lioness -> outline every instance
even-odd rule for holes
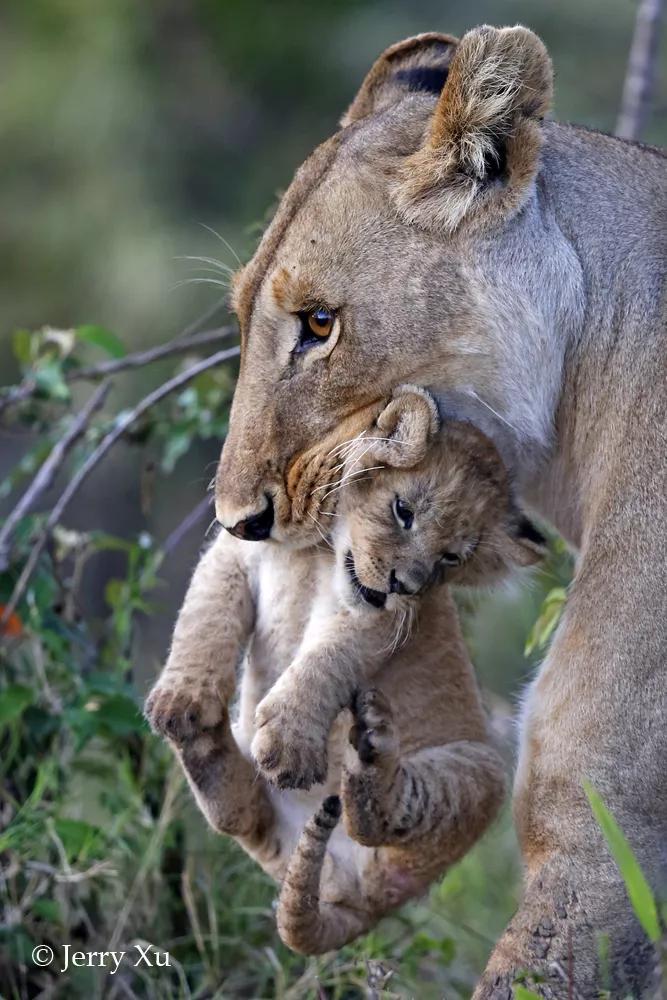
[[[508,478],[494,446],[469,424],[448,426],[442,443],[433,439],[438,423],[436,405],[424,394],[400,391],[379,418],[373,432],[349,443],[340,471],[326,463],[314,480],[307,465],[298,488],[309,493],[324,488],[341,498],[332,520],[335,548],[312,546],[298,552],[270,543],[253,547],[222,532],[200,562],[179,617],[167,666],[147,702],[147,714],[154,728],[174,742],[201,809],[215,829],[232,835],[282,886],[276,922],[284,942],[300,952],[316,953],[334,949],[371,928],[387,912],[424,889],[474,843],[495,815],[504,787],[501,761],[489,742],[474,675],[462,645],[445,579],[464,584],[503,575],[512,564],[533,564],[542,553],[544,541],[515,505]],[[238,722],[230,727],[228,707],[239,657],[244,653]],[[341,795],[346,826],[330,838],[339,816]],[[249,758],[248,745],[264,774],[258,775]],[[413,634],[409,626],[416,616],[420,624]],[[359,693],[370,681],[376,688]]]
[[[418,36],[388,48],[372,68],[336,132],[298,171],[252,260],[237,276],[233,294],[242,334],[241,370],[218,475],[217,512],[222,525],[246,538],[272,537],[298,546],[310,539],[319,510],[295,505],[290,485],[293,468],[338,426],[406,380],[430,387],[444,407],[462,406],[491,436],[512,466],[520,494],[580,550],[575,581],[550,653],[526,699],[514,814],[526,865],[526,888],[520,911],[496,949],[475,998],[509,997],[519,970],[541,971],[543,996],[598,995],[598,934],[608,934],[612,991],[642,993],[655,962],[581,788],[585,776],[597,788],[626,832],[652,886],[661,891],[667,882],[667,790],[664,762],[667,757],[667,589],[663,583],[667,534],[666,363],[667,160],[659,151],[545,119],[551,104],[553,70],[541,40],[524,28],[481,27],[457,40],[437,33]]]

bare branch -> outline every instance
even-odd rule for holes
[[[64,436],[57,442],[39,469],[31,483],[5,521],[0,531],[0,571],[7,569],[10,547],[10,541],[16,525],[29,511],[36,501],[52,484],[57,473],[71,449],[85,430],[94,412],[102,406],[110,389],[111,383],[106,381],[94,391],[75,417]]]
[[[642,133],[647,120],[654,89],[660,32],[660,24],[663,13],[663,0],[640,0],[636,18],[634,34],[623,91],[621,108],[616,127],[616,133],[619,137],[632,140],[638,139]]]
[[[31,551],[0,619],[0,628],[8,620],[27,587],[52,530],[59,521],[74,496],[94,469],[102,460],[111,448],[137,419],[168,395],[174,392],[206,370],[223,363],[239,355],[240,350],[237,346],[218,352],[198,362],[154,390],[123,416],[105,436],[69,482],[51,511],[37,540]]]
[[[111,359],[93,366],[78,368],[66,374],[65,378],[68,383],[85,380],[96,380],[124,370],[138,368],[177,354],[184,354],[191,350],[197,350],[233,336],[237,332],[234,326],[225,326],[211,330],[191,334],[186,337],[182,334],[166,343],[152,348],[132,353],[120,358]],[[0,396],[0,414],[7,408],[33,396],[37,390],[35,379],[29,379]]]
[[[181,354],[207,346],[228,338],[236,334],[237,330],[231,326],[226,326],[208,331],[204,331],[193,335],[188,338],[179,338],[146,350],[133,353],[120,358],[111,359],[89,367],[77,369],[67,374],[66,382],[85,380],[98,379],[121,371],[145,366],[172,355]]]
[[[172,531],[165,540],[162,546],[162,552],[165,557],[171,554],[181,543],[184,538],[205,515],[211,508],[213,501],[213,496],[207,493],[199,502]]]

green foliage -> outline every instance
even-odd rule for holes
[[[636,915],[648,938],[655,943],[661,941],[662,933],[656,900],[627,839],[599,795],[589,782],[584,781],[584,789],[594,815],[602,831],[610,851],[623,877],[629,897]]]
[[[549,591],[544,600],[538,617],[527,638],[524,651],[527,657],[536,651],[545,649],[549,642],[559,622],[566,603],[567,595],[566,587],[556,587]]]
[[[128,987],[139,997],[189,996],[311,997],[320,989],[340,1000],[366,996],[370,981],[382,983],[382,996],[466,997],[514,905],[518,871],[516,844],[508,817],[422,901],[411,904],[364,939],[328,958],[305,960],[288,952],[277,939],[273,914],[274,885],[234,843],[207,833],[166,747],[149,732],[141,714],[140,628],[159,600],[165,553],[146,530],[124,538],[100,529],[77,530],[60,523],[55,530],[16,609],[19,628],[0,636],[0,852],[7,861],[3,904],[12,914],[0,933],[0,993],[19,996],[23,983],[33,991],[66,988],[73,996],[106,995],[103,970],[75,969],[62,977],[33,965],[30,954],[37,944],[91,951],[114,947],[132,954],[132,941],[146,940],[170,953],[174,966],[142,978],[128,965],[125,971]],[[15,338],[25,385],[35,385],[36,392],[11,408],[14,421],[41,438],[7,474],[0,488],[11,505],[30,480],[72,419],[72,403],[61,393],[45,392],[35,374],[50,365],[54,381],[69,387],[73,373],[104,355],[118,356],[120,349],[94,327],[85,332],[44,330]],[[174,398],[163,401],[118,447],[148,451],[167,477],[182,454],[199,441],[224,437],[235,371],[224,367],[201,376]],[[0,603],[6,603],[44,522],[44,515],[31,513],[21,520],[14,534],[8,569],[0,575]],[[76,468],[118,417],[111,412],[96,416],[72,456],[70,468]],[[89,574],[105,580],[100,602],[89,605],[84,598]]]
[[[100,348],[113,358],[121,358],[127,353],[124,345],[116,334],[102,327],[93,325],[84,325],[78,327],[75,332],[78,340]]]

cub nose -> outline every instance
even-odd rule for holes
[[[274,505],[271,497],[267,494],[265,508],[260,512],[242,520],[227,529],[230,533],[239,538],[252,541],[264,540],[270,536],[271,530],[274,520]]]

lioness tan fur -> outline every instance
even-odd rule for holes
[[[153,727],[174,742],[201,809],[216,830],[233,835],[282,886],[276,922],[283,940],[298,951],[314,953],[335,949],[373,926],[387,912],[423,890],[474,843],[493,818],[503,795],[502,763],[489,742],[473,671],[463,648],[446,582],[477,582],[505,575],[511,565],[529,565],[542,555],[542,540],[516,506],[508,479],[495,447],[470,425],[455,424],[445,430],[444,443],[434,439],[438,413],[425,394],[400,391],[371,431],[346,444],[343,473],[328,468],[323,484],[304,477],[301,489],[332,489],[343,478],[333,530],[335,552],[327,545],[294,550],[268,543],[253,546],[222,532],[200,562],[178,619],[168,663],[146,706]],[[243,655],[239,718],[230,726],[229,707],[238,658]],[[336,828],[340,807],[342,798],[345,831]]]
[[[253,259],[237,276],[234,298],[242,333],[241,371],[218,475],[217,510],[223,525],[242,533],[262,513],[261,531],[292,545],[309,544],[316,527],[290,500],[290,472],[338,426],[406,380],[430,387],[443,407],[462,408],[493,436],[501,454],[511,456],[521,495],[580,549],[566,612],[543,667],[525,699],[515,798],[516,822],[527,869],[522,907],[496,949],[475,998],[510,997],[516,975],[527,968],[542,975],[537,991],[546,996],[594,996],[607,985],[615,997],[648,991],[655,962],[583,792],[583,778],[591,781],[623,827],[652,887],[664,895],[667,879],[667,724],[667,590],[663,576],[667,551],[666,364],[667,159],[659,151],[546,119],[553,84],[550,61],[541,41],[527,29],[480,27],[455,40],[430,34],[395,45],[378,59],[336,133],[300,167]],[[313,307],[331,310],[331,334],[314,341],[305,332]],[[601,980],[598,936],[609,937],[610,983]]]

